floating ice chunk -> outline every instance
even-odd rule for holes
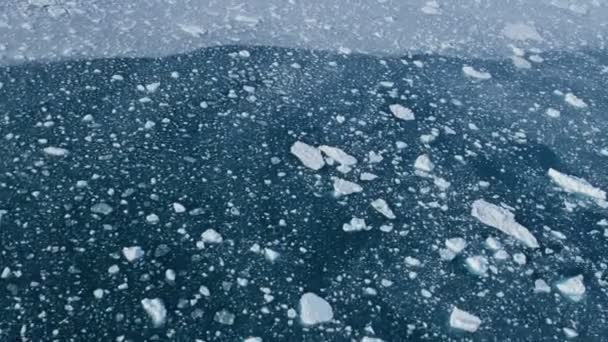
[[[439,3],[436,1],[427,1],[423,7],[421,9],[422,12],[428,15],[438,15],[441,13]]]
[[[161,84],[160,82],[153,82],[155,83],[147,84],[145,87],[145,88],[148,93],[152,93],[156,92],[159,88]]]
[[[451,251],[456,254],[459,254],[463,250],[465,249],[467,245],[466,240],[460,237],[456,237],[454,238],[446,239],[445,242],[445,246]]]
[[[529,69],[533,66],[532,65],[529,61],[522,57],[518,56],[512,56],[511,58],[515,67],[521,69]]]
[[[519,22],[520,23],[507,23],[503,29],[502,34],[506,37],[512,40],[517,40],[522,41],[529,40],[542,41],[542,38],[534,26]]]
[[[366,224],[365,220],[360,218],[353,217],[350,222],[351,223],[344,223],[342,229],[343,227],[343,231],[348,232],[355,232],[359,231],[368,230],[370,229]]]
[[[546,115],[552,118],[559,118],[561,114],[559,110],[552,108],[548,108],[545,113],[546,113]]]
[[[406,265],[414,267],[418,267],[422,265],[421,261],[419,259],[409,256],[408,255],[405,259],[405,261]]]
[[[359,185],[353,182],[337,177],[332,177],[333,181],[333,185],[334,191],[337,196],[345,195],[349,195],[355,193],[363,191],[363,188]]]
[[[210,228],[210,229],[205,230],[201,235],[201,240],[205,243],[218,244],[223,242],[223,238],[222,235],[215,230]]]
[[[235,316],[235,315],[228,311],[224,309],[215,313],[214,318],[215,321],[221,324],[226,325],[230,325],[234,324]]]
[[[374,209],[389,219],[395,219],[396,217],[393,212],[384,199],[377,199],[370,203]]]
[[[207,31],[203,28],[201,26],[189,24],[178,24],[177,26],[184,32],[194,37],[199,37],[205,34]]]
[[[10,268],[9,267],[5,267],[0,275],[0,279],[8,279],[12,274],[12,272]]]
[[[296,141],[291,147],[290,152],[294,155],[307,167],[314,170],[318,170],[322,168],[325,164],[323,157],[319,149],[315,147],[299,141]]]
[[[551,289],[549,285],[542,279],[536,279],[534,285],[534,292],[537,293],[550,293],[551,291]]]
[[[130,247],[125,247],[122,249],[122,253],[125,258],[127,261],[132,262],[137,261],[135,260],[139,259],[144,256],[144,252],[142,248],[138,246],[134,246]]]
[[[98,214],[109,215],[113,210],[111,206],[104,202],[100,202],[100,203],[95,204],[90,208],[91,212]]]
[[[111,81],[123,81],[124,79],[124,77],[122,75],[116,74],[111,77]]]
[[[166,309],[162,300],[157,298],[151,299],[146,298],[140,301],[144,309],[152,321],[153,325],[156,327],[160,327],[165,323],[166,319],[167,313]]]
[[[160,220],[160,219],[156,214],[152,213],[146,216],[146,221],[151,224],[157,224]]]
[[[379,338],[368,337],[366,336],[362,338],[360,342],[385,342],[385,341]]]
[[[482,72],[477,70],[470,66],[466,65],[462,67],[462,69],[463,73],[467,76],[471,78],[474,78],[480,80],[488,80],[492,78],[491,74],[487,72]]]
[[[331,321],[333,318],[333,310],[330,304],[326,300],[311,292],[309,292],[302,295],[299,302],[300,314],[300,318],[303,324],[308,325],[314,325]]]
[[[576,302],[581,300],[586,291],[585,286],[583,282],[584,278],[583,275],[577,275],[577,276],[569,278],[560,282],[556,284],[557,289],[559,290],[561,294],[570,299]]]
[[[415,120],[415,116],[413,111],[410,109],[399,104],[394,104],[389,106],[389,108],[393,115],[400,120],[409,121]]]
[[[325,145],[322,145],[318,148],[329,157],[337,162],[342,165],[349,166],[355,165],[357,162],[356,158],[348,154],[339,148],[329,146]]]
[[[563,329],[564,333],[566,336],[566,338],[570,339],[578,337],[579,335],[577,331],[571,328],[565,327]]]
[[[104,295],[104,290],[102,289],[95,289],[93,292],[94,297],[97,299],[102,299]]]
[[[525,265],[527,261],[525,254],[521,253],[515,253],[513,256],[513,258],[514,262],[520,265]]]
[[[43,150],[44,153],[50,156],[59,157],[67,155],[69,152],[68,150],[63,148],[51,146],[47,147],[46,146]]]
[[[258,337],[248,337],[244,339],[243,342],[263,342],[262,338]]]
[[[363,172],[360,176],[360,180],[365,181],[371,181],[378,178],[378,176],[372,173],[367,172]]]
[[[572,106],[578,108],[586,108],[588,105],[581,99],[572,93],[567,93],[564,98],[565,101]]]
[[[477,255],[479,256],[472,256],[467,258],[466,261],[466,265],[470,272],[476,275],[481,276],[485,275],[487,272],[489,267],[489,263],[486,257]]]
[[[477,331],[481,323],[481,319],[476,316],[460,309],[456,307],[454,307],[451,314],[449,323],[452,328],[469,332],[473,333]]]
[[[172,204],[173,209],[175,213],[184,213],[186,210],[186,208],[181,204],[177,202],[176,202]]]
[[[418,156],[414,164],[414,168],[421,171],[429,173],[433,171],[435,166],[434,165],[431,161],[429,156],[427,154],[423,154],[423,155]]]
[[[548,176],[558,185],[566,191],[571,193],[575,193],[587,196],[596,199],[602,200],[606,200],[606,192],[600,189],[593,186],[585,180],[577,177],[564,174],[554,169],[550,168],[548,172]]]
[[[280,254],[277,252],[269,248],[264,248],[264,255],[267,260],[271,262],[273,262],[277,260],[279,258]]]
[[[514,214],[506,209],[488,202],[482,199],[479,199],[473,202],[471,215],[476,218],[481,222],[497,229],[508,235],[513,237],[521,242],[529,248],[538,248],[539,246],[536,239],[527,228],[516,222]]]

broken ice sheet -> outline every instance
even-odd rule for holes
[[[333,310],[330,304],[323,298],[312,292],[309,292],[302,295],[299,302],[300,314],[300,318],[303,324],[308,325],[314,325],[324,323],[333,320]]]
[[[296,141],[291,147],[290,152],[294,155],[307,167],[313,170],[318,170],[322,168],[325,164],[323,157],[320,150],[313,146],[307,144],[300,141]]]
[[[595,199],[606,201],[606,192],[600,189],[593,186],[587,181],[584,179],[562,173],[552,168],[550,168],[547,173],[553,182],[558,185],[567,192],[574,193],[585,196]]]
[[[586,291],[586,288],[583,281],[584,279],[583,275],[579,275],[572,277],[561,281],[556,284],[556,288],[559,290],[562,295],[566,297],[575,302],[580,301],[583,297]]]
[[[383,199],[377,199],[371,202],[371,204],[374,209],[389,219],[395,219],[396,217],[386,201]]]
[[[165,323],[166,319],[167,313],[166,309],[162,300],[158,298],[151,299],[146,298],[141,300],[141,304],[144,309],[153,323],[154,327],[160,327]]]
[[[336,196],[344,196],[363,191],[363,188],[359,185],[353,182],[337,177],[332,177],[333,183],[334,192]]]
[[[530,248],[538,248],[539,245],[536,239],[527,228],[516,222],[514,214],[508,210],[488,202],[482,199],[479,199],[473,202],[472,207],[471,215],[479,220],[480,222],[495,228],[508,235],[513,237],[525,245]]]
[[[415,116],[413,111],[410,109],[399,104],[394,104],[389,106],[389,108],[392,114],[397,118],[401,120],[408,121],[410,121],[415,120]]]
[[[454,306],[450,316],[449,323],[452,328],[464,331],[473,333],[477,331],[481,323],[480,318],[472,314],[458,308],[459,307]]]

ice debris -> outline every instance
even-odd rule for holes
[[[482,223],[498,229],[504,233],[513,237],[521,242],[529,248],[538,248],[539,245],[536,239],[527,228],[515,221],[515,215],[506,209],[488,202],[482,199],[479,199],[473,202],[471,215],[476,218]]]

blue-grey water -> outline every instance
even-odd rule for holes
[[[547,174],[549,168],[584,179],[598,189],[608,190],[608,54],[603,50],[539,53],[527,68],[517,68],[511,60],[461,59],[436,55],[385,57],[266,47],[225,46],[162,58],[105,59],[22,65],[0,68],[0,341],[242,341],[249,336],[264,341],[444,341],[562,341],[574,330],[579,341],[608,341],[608,212],[604,202],[562,190]],[[471,216],[471,204],[480,198],[505,207],[538,239],[539,248],[530,248]],[[358,161],[346,174],[332,164],[312,171],[289,151],[294,142],[339,147]],[[304,292],[314,292],[332,305],[333,320],[318,325],[302,325],[298,301]],[[459,331],[449,324],[454,305],[482,320],[476,332]],[[555,287],[562,280],[582,275],[586,293],[574,301]],[[160,298],[166,309],[166,318],[156,326],[141,304],[144,298]],[[467,247],[450,261],[440,257],[447,238],[466,239]],[[345,196],[335,196],[332,176],[358,183],[363,191]],[[470,256],[485,256],[491,268],[482,275],[473,274],[464,264]],[[427,154],[435,166],[429,176],[415,171],[414,162],[421,154]],[[391,104],[401,104],[415,112],[415,121],[400,120],[391,114]],[[385,218],[369,205],[379,197],[387,202],[397,218]],[[354,217],[363,218],[370,230],[346,232],[341,228]],[[499,241],[508,259],[497,259],[485,241],[490,236]],[[222,243],[200,243],[202,233],[211,228],[222,235]],[[467,65],[492,74],[486,81],[469,77],[462,70]],[[123,247],[139,246],[145,254],[133,262],[124,258]],[[578,107],[565,101],[566,94],[574,94],[586,104]],[[534,291],[538,279],[549,284],[550,293]],[[235,316],[229,323],[218,318],[218,311]],[[364,171],[377,175],[375,180],[360,180]],[[559,111],[559,118],[547,115],[548,107]],[[278,252],[278,259],[269,258],[265,250]],[[99,213],[99,203],[113,210]],[[186,212],[174,209],[178,202]]]

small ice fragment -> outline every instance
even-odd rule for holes
[[[364,172],[359,176],[360,180],[365,181],[371,181],[378,178],[378,176],[374,174],[368,172]]]
[[[156,82],[149,84],[145,86],[147,92],[149,93],[153,93],[157,91],[161,84],[159,83],[161,82]]]
[[[433,0],[434,1],[427,1],[423,7],[421,9],[422,12],[428,15],[438,15],[442,12],[440,12],[439,4],[438,2]]]
[[[586,108],[588,105],[581,99],[572,93],[567,93],[564,98],[565,101],[572,106],[578,108]]]
[[[393,212],[384,199],[377,199],[370,203],[374,209],[389,219],[395,219],[396,217]]]
[[[244,339],[243,342],[263,342],[262,338],[258,337],[248,337]]]
[[[551,289],[549,285],[542,279],[536,279],[534,285],[534,292],[537,293],[550,293],[551,291]]]
[[[62,148],[58,147],[50,146],[49,147],[45,147],[43,150],[44,153],[50,156],[59,157],[67,155],[69,153],[67,149]]]
[[[473,202],[471,215],[479,220],[480,222],[495,228],[513,237],[521,242],[529,248],[538,248],[539,246],[536,239],[527,228],[516,222],[514,214],[506,209],[488,202],[482,199],[479,199]]]
[[[450,320],[449,322],[451,327],[460,330],[466,331],[471,333],[476,332],[479,327],[482,321],[476,316],[460,309],[456,307],[454,307],[450,316]]]
[[[466,265],[470,272],[476,275],[481,276],[485,275],[487,272],[489,267],[489,263],[487,259],[483,256],[472,256],[467,258],[466,261]]]
[[[579,335],[577,331],[571,328],[565,327],[563,329],[564,333],[566,336],[566,338],[570,339],[578,337]]]
[[[97,289],[93,291],[93,294],[96,299],[102,299],[104,294],[104,293],[103,289]]]
[[[125,258],[127,261],[132,262],[137,261],[135,260],[139,259],[144,256],[144,252],[142,248],[138,246],[134,246],[130,247],[125,247],[122,249],[122,253]]]
[[[264,248],[264,255],[267,260],[271,262],[273,262],[279,258],[280,254],[277,252],[269,248]]]
[[[167,312],[165,308],[164,304],[161,299],[156,298],[152,299],[144,298],[146,299],[141,300],[141,303],[145,311],[146,311],[153,323],[154,327],[160,327],[165,323],[166,319]]]
[[[157,224],[160,220],[158,216],[156,214],[152,213],[146,216],[146,221],[151,224]]]
[[[109,215],[113,210],[111,206],[104,202],[100,202],[100,203],[95,204],[90,208],[91,212],[98,214]]]
[[[309,292],[302,295],[299,302],[300,314],[300,318],[303,324],[308,325],[314,325],[331,321],[333,318],[333,310],[330,304],[326,300],[311,292]]]
[[[348,154],[339,148],[329,146],[325,145],[321,145],[318,149],[324,153],[330,158],[342,165],[351,166],[357,164],[357,159],[354,157]]]
[[[186,208],[181,204],[177,202],[176,202],[172,204],[173,209],[175,213],[184,213],[186,210]]]
[[[337,196],[345,195],[349,195],[355,193],[363,191],[363,188],[359,185],[353,182],[337,177],[332,177],[333,181],[333,185],[334,191]]]
[[[527,260],[526,256],[522,253],[515,253],[513,256],[513,258],[514,262],[520,265],[525,265]]]
[[[550,168],[548,172],[548,176],[558,185],[566,191],[571,193],[575,193],[587,196],[596,199],[602,200],[606,200],[606,192],[600,189],[593,186],[588,182],[584,179],[562,173],[554,169]]]
[[[364,219],[353,217],[350,222],[351,223],[344,223],[342,229],[346,232],[354,232],[366,230],[369,230]]]
[[[561,114],[559,110],[552,108],[548,108],[545,113],[546,113],[546,115],[552,118],[559,118]]]
[[[215,313],[214,320],[219,323],[225,325],[231,325],[233,324],[235,319],[235,315],[228,311],[224,309]]]
[[[557,289],[565,296],[570,299],[576,302],[580,301],[585,293],[586,289],[583,280],[584,280],[583,275],[579,275],[572,277],[562,281],[556,284]]]
[[[206,243],[218,244],[223,242],[223,238],[220,233],[219,233],[215,230],[210,228],[210,229],[205,230],[201,235],[201,240]]]
[[[400,120],[409,121],[415,120],[415,116],[413,111],[410,109],[399,104],[394,104],[389,106],[389,108],[393,115]]]
[[[462,67],[462,69],[463,73],[467,76],[471,78],[474,78],[480,80],[488,80],[492,78],[491,74],[487,72],[482,72],[477,70],[470,66],[466,65]]]
[[[294,155],[307,167],[314,170],[318,170],[322,168],[325,164],[323,157],[319,149],[315,147],[299,141],[296,141],[291,147],[290,152]]]
[[[116,74],[111,77],[111,81],[123,81],[124,79],[124,77],[122,75]]]
[[[522,41],[529,40],[542,41],[542,38],[534,26],[533,26],[520,22],[516,23],[507,23],[503,29],[502,34],[509,39]]]
[[[459,237],[455,237],[455,238],[446,239],[445,244],[446,247],[455,254],[459,254],[460,252],[466,248],[467,244],[465,239]]]
[[[422,265],[421,261],[419,259],[409,256],[408,255],[405,259],[405,261],[406,265],[414,267],[418,267]]]
[[[414,167],[415,169],[429,173],[432,172],[435,166],[434,165],[431,161],[429,156],[427,154],[423,154],[419,156],[418,156],[416,160],[415,159]]]

